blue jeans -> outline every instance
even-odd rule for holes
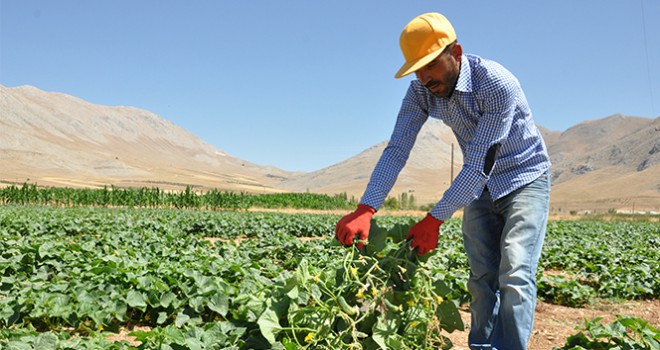
[[[511,350],[525,349],[532,332],[536,302],[536,272],[546,231],[549,205],[550,179],[549,174],[545,173],[529,184],[494,202],[486,188],[481,197],[465,207],[462,228],[465,248],[470,266],[470,276],[467,286],[472,298],[470,306],[471,312],[471,327],[468,339],[471,349],[488,349]]]

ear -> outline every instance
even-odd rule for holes
[[[456,42],[452,48],[452,55],[456,60],[460,61],[463,52],[461,44],[458,42]]]

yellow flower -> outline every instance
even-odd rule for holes
[[[374,287],[372,285],[371,293],[374,298],[377,296],[378,292],[378,290]]]
[[[363,285],[363,287],[362,285],[356,294],[356,297],[358,298],[362,298],[364,297],[364,293],[368,287]]]
[[[409,300],[408,299],[407,304],[410,307],[414,307],[415,305],[415,304],[414,300]]]
[[[439,304],[441,304],[443,301],[444,300],[442,296],[436,296],[436,302]]]
[[[409,324],[410,327],[415,327],[420,323],[417,321],[411,321]]]
[[[313,340],[314,334],[313,332],[309,332],[307,336],[306,336],[304,340],[307,343],[309,343]]]
[[[403,267],[401,266],[399,266],[400,271],[405,274],[407,270]]]
[[[350,269],[350,273],[352,277],[355,277],[357,275],[358,269],[357,267],[351,267]]]
[[[319,276],[314,276],[313,278],[314,282],[318,283],[320,280]]]

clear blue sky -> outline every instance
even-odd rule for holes
[[[152,0],[0,0],[0,84],[11,87],[29,84],[43,90],[70,94],[96,104],[133,106],[151,111],[186,129],[221,150],[248,161],[289,170],[313,171],[340,162],[389,137],[403,96],[412,77],[397,80],[392,77],[403,62],[397,40],[404,25],[416,15],[429,11],[441,12],[452,21],[465,52],[496,60],[513,72],[520,80],[538,124],[560,132],[582,121],[602,118],[616,113],[653,118],[660,116],[660,0],[502,1],[360,0],[255,0],[251,1],[207,0],[190,1]]]

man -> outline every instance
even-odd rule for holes
[[[458,209],[464,208],[462,227],[465,248],[470,264],[469,290],[471,294],[471,326],[468,340],[471,349],[491,349],[508,350],[525,349],[532,330],[537,288],[535,276],[546,229],[550,187],[549,171],[550,163],[543,139],[535,125],[524,94],[516,78],[499,64],[474,55],[464,54],[451,23],[439,13],[427,13],[414,18],[404,29],[400,38],[400,46],[406,62],[394,77],[399,78],[414,72],[418,80],[412,81],[404,99],[390,140],[371,176],[370,181],[356,210],[339,221],[336,227],[336,237],[343,245],[352,245],[357,237],[361,242],[367,239],[372,216],[383,203],[407,160],[419,130],[428,117],[440,119],[453,130],[464,156],[464,164],[454,181],[430,212],[409,230],[408,236],[412,248],[422,255],[436,248],[441,225]]]

